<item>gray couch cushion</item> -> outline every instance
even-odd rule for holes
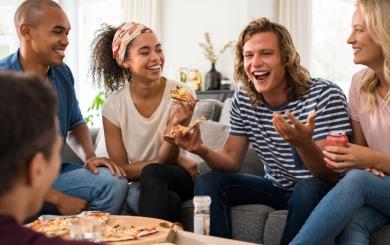
[[[263,233],[260,231],[263,231],[268,217],[269,212],[274,211],[271,207],[263,205],[259,205],[244,205],[236,206],[231,208],[232,232],[232,237],[238,240],[257,243],[263,243]]]
[[[223,124],[227,124],[229,123],[230,113],[230,108],[232,100],[232,98],[229,98],[224,101],[223,106],[219,120],[219,122]]]
[[[202,100],[198,101],[195,107],[192,119],[195,119],[201,116],[205,116],[207,120],[218,121],[219,119],[223,104],[219,101],[214,99],[204,99],[206,100]]]
[[[264,228],[264,244],[271,245],[279,245],[285,224],[287,216],[287,210],[278,210],[280,211],[276,211],[269,213],[268,219]]]

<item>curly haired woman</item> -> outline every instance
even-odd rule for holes
[[[116,27],[105,25],[98,31],[93,44],[92,65],[91,69],[94,81],[104,86],[111,95],[105,102],[102,110],[104,131],[107,152],[111,159],[125,170],[129,181],[140,181],[131,187],[128,197],[128,204],[132,211],[143,216],[153,217],[177,222],[182,201],[192,198],[193,193],[192,170],[195,163],[179,155],[179,148],[163,140],[163,135],[170,131],[172,127],[178,124],[186,125],[190,122],[195,102],[194,97],[187,103],[170,98],[170,92],[172,88],[186,85],[164,78],[161,74],[164,63],[164,54],[160,43],[151,29],[139,23],[132,22]],[[138,200],[137,188],[140,188],[139,205]]]

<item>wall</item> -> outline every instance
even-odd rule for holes
[[[163,35],[161,39],[166,56],[164,74],[171,78],[175,78],[176,72],[180,67],[195,68],[200,70],[203,76],[211,67],[210,62],[204,57],[202,48],[198,44],[204,41],[204,33],[209,31],[216,53],[230,40],[236,40],[240,32],[251,19],[264,16],[273,19],[275,15],[274,12],[275,7],[274,0],[172,0],[164,0],[163,13]],[[222,74],[230,79],[233,77],[233,71],[234,59],[233,50],[229,50],[219,57],[216,67]]]

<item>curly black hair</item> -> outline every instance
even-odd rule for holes
[[[131,81],[131,73],[129,70],[118,65],[116,61],[112,55],[112,43],[114,36],[116,32],[120,26],[116,27],[106,24],[102,24],[101,28],[95,32],[95,36],[92,42],[91,47],[92,51],[90,72],[92,76],[93,81],[100,87],[104,87],[107,93],[112,93],[118,90],[125,84]]]

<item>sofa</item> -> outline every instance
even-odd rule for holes
[[[247,205],[235,206],[231,208],[232,233],[233,239],[256,243],[262,243],[268,245],[277,245],[279,243],[287,215],[287,210],[275,210],[269,206],[257,204],[259,205]],[[200,127],[204,142],[213,148],[220,148],[223,144],[228,132],[229,111],[231,99],[227,99],[223,103],[217,100],[209,99],[199,100],[196,106],[193,117],[196,118],[202,115],[209,119],[202,123]],[[262,164],[257,154],[250,146],[246,154],[241,172],[262,176],[264,173]],[[188,200],[183,202],[180,216],[184,229],[189,231],[193,231],[193,207],[192,200]],[[370,244],[381,245],[390,244],[390,225],[386,225],[373,235],[370,239]],[[64,147],[63,158],[63,162],[81,162],[80,158],[74,152],[68,144]],[[198,164],[198,168],[201,174],[211,170],[198,156],[188,153],[188,157],[194,159]],[[99,130],[94,127],[91,131],[94,143]]]

